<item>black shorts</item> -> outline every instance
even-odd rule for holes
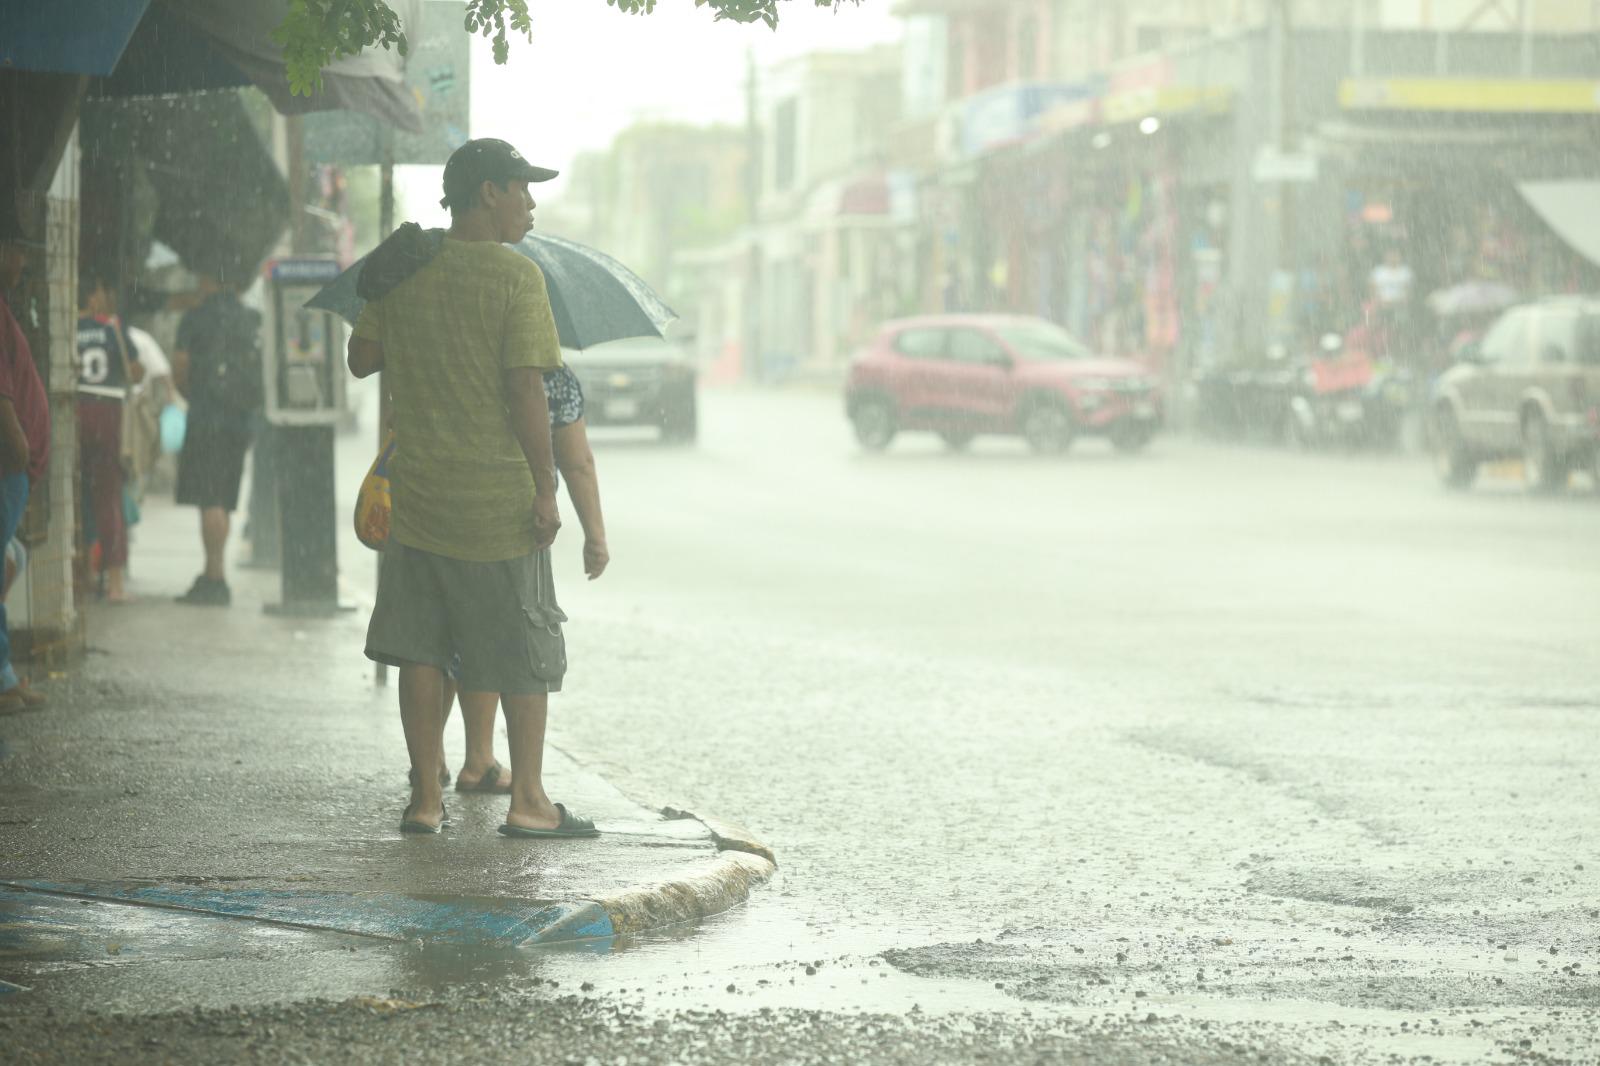
[[[250,444],[249,436],[238,432],[201,428],[191,424],[186,433],[180,456],[175,496],[177,503],[205,508],[223,508],[230,512],[236,510],[245,457]]]

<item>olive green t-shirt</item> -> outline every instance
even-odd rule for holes
[[[463,242],[446,238],[436,258],[383,297],[365,305],[353,333],[382,345],[386,384],[392,396],[397,446],[389,467],[392,486],[391,537],[398,543],[460,560],[495,561],[527,555],[537,549],[533,520],[534,483],[525,458],[510,426],[502,373],[512,367],[553,368],[561,365],[560,345],[543,274],[535,264],[507,246],[491,242]]]

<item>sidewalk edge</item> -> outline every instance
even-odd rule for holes
[[[754,887],[768,880],[776,870],[776,865],[763,857],[740,851],[721,851],[710,869],[700,874],[630,890],[600,898],[595,901],[609,916],[614,933],[620,936],[689,923],[720,913],[746,901]]]
[[[693,819],[705,826],[717,850],[709,865],[696,872],[602,896],[566,900],[518,900],[528,910],[509,915],[480,915],[391,893],[366,894],[307,891],[217,889],[134,882],[58,883],[26,879],[0,879],[5,888],[154,907],[403,941],[426,935],[449,943],[550,944],[625,936],[697,921],[725,911],[746,901],[755,887],[769,880],[778,869],[773,850],[740,825],[710,816],[699,816],[669,807],[660,812],[670,819]],[[308,900],[319,903],[319,913],[309,916],[303,909]]]

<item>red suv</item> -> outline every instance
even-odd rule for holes
[[[1020,434],[1036,452],[1060,453],[1080,434],[1106,435],[1120,451],[1137,451],[1149,442],[1163,421],[1162,403],[1156,380],[1140,365],[1130,360],[1096,356],[1062,328],[1042,319],[1010,316],[949,315],[900,320],[885,324],[875,341],[853,361],[846,388],[846,411],[861,445],[870,450],[884,450],[900,430],[936,432],[951,448],[963,448],[979,433]]]

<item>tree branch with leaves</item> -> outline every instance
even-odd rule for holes
[[[398,15],[381,0],[290,0],[288,14],[273,34],[273,40],[282,48],[291,94],[310,95],[321,87],[321,71],[333,61],[357,54],[371,46],[396,49],[404,57],[409,46]],[[532,41],[532,21],[527,0],[466,0],[464,31],[491,39],[496,64],[508,62],[511,33]],[[694,0],[695,7],[709,9],[714,20],[764,24],[775,29],[779,20],[779,5],[790,0]],[[648,15],[655,11],[658,0],[606,0],[607,4],[627,14]],[[818,7],[835,7],[860,0],[812,0]]]

